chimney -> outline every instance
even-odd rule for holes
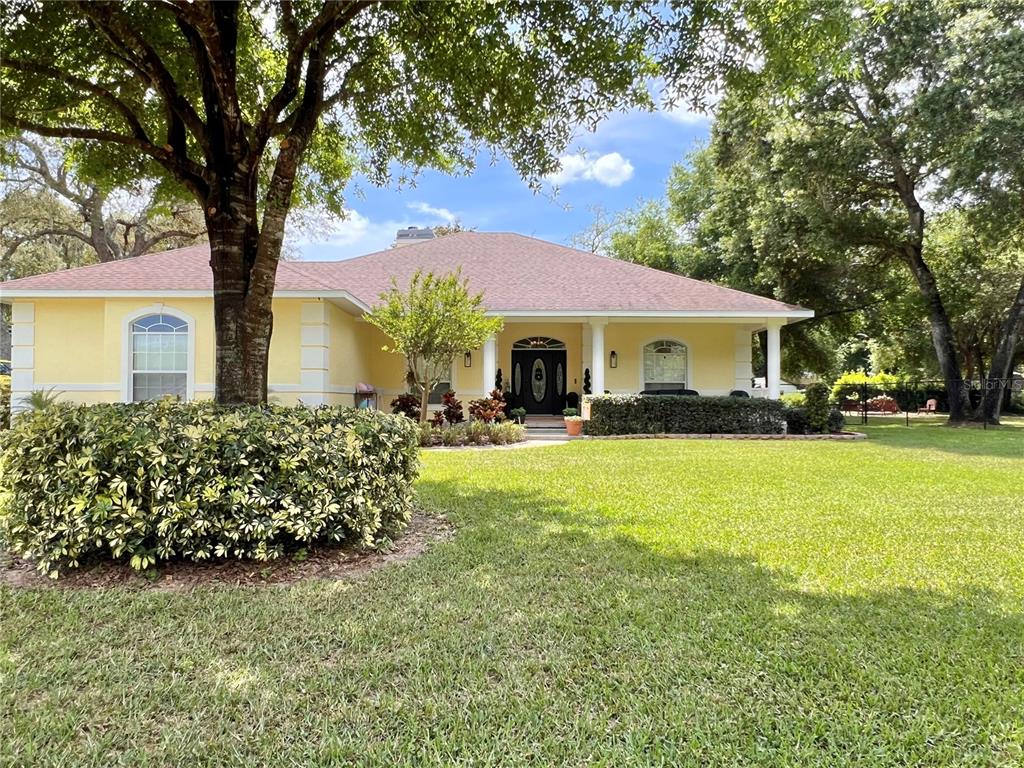
[[[395,241],[392,247],[396,248],[429,240],[434,239],[434,234],[431,228],[427,227],[423,228],[413,226],[397,230]]]

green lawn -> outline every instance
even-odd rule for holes
[[[426,454],[420,489],[423,505],[449,513],[459,532],[424,557],[355,582],[173,593],[0,590],[0,765],[823,765],[1022,765],[1024,749],[1024,423],[987,432],[893,423],[871,427],[868,442],[599,441],[517,450]]]

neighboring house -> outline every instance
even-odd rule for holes
[[[593,393],[687,388],[708,395],[751,389],[751,334],[768,328],[768,397],[779,396],[779,328],[814,314],[800,307],[515,234],[462,232],[344,261],[290,261],[279,264],[273,309],[274,325],[269,364],[269,395],[274,402],[352,404],[358,383],[369,384],[379,393],[381,406],[406,389],[403,358],[380,349],[388,340],[361,317],[393,283],[404,289],[418,268],[440,275],[460,269],[471,290],[483,292],[487,312],[505,318],[504,331],[453,363],[449,385],[464,399],[479,397],[493,387],[499,368],[514,400],[531,412],[559,413],[569,392],[583,393],[588,376]],[[34,389],[53,388],[80,402],[132,401],[171,394],[188,398],[213,396],[215,347],[211,274],[207,246],[196,246],[0,283],[0,301],[11,304],[13,324],[13,406]]]

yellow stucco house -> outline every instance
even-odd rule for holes
[[[513,401],[533,413],[559,413],[570,393],[611,393],[688,389],[704,395],[727,394],[735,390],[776,398],[779,392],[779,330],[782,325],[813,316],[811,310],[515,234],[463,232],[338,262],[291,261],[280,264],[273,308],[275,318],[269,365],[270,398],[280,403],[353,404],[359,384],[372,386],[381,408],[405,389],[402,357],[381,351],[386,339],[361,316],[395,280],[404,287],[417,269],[445,274],[460,268],[472,291],[482,291],[487,312],[504,317],[504,331],[454,362],[448,383],[465,400],[492,390],[499,371]],[[0,301],[12,306],[12,409],[32,390],[51,389],[79,402],[131,401],[173,394],[188,398],[212,397],[214,374],[214,325],[208,248],[196,246],[0,283]],[[768,328],[768,377],[764,391],[751,390],[751,334]]]

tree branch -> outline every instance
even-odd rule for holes
[[[199,72],[208,122],[219,122],[223,136],[244,136],[242,111],[238,98],[236,83],[237,56],[236,49],[238,3],[225,0],[221,2],[198,4],[173,0],[179,29],[188,41],[193,60]]]
[[[65,71],[39,63],[16,59],[4,58],[1,63],[4,67],[17,71],[49,77],[83,90],[96,96],[109,105],[124,118],[134,137],[142,141],[150,142],[146,131],[138,117],[131,108],[107,88],[83,78],[76,77]]]
[[[9,259],[17,250],[23,244],[49,236],[61,236],[72,237],[80,240],[87,245],[92,245],[91,240],[83,232],[68,228],[48,228],[14,238],[5,251],[4,258]]]
[[[315,44],[323,47],[338,31],[352,20],[364,9],[374,4],[377,0],[352,0],[346,3],[325,3],[314,20],[297,38],[291,46],[282,85],[267,104],[254,130],[254,143],[257,151],[261,152],[272,135],[277,134],[278,119],[285,108],[297,96],[302,76],[302,64],[308,49]],[[290,2],[287,11],[291,12]]]
[[[49,137],[100,141],[113,143],[134,148],[158,161],[180,179],[196,195],[205,198],[208,190],[204,169],[193,161],[179,156],[168,150],[139,139],[103,129],[84,128],[71,126],[53,127],[0,113],[0,127],[7,126]]]
[[[77,6],[82,13],[89,18],[112,46],[121,53],[125,62],[141,76],[152,84],[161,95],[168,113],[168,124],[169,142],[173,146],[175,116],[185,125],[204,149],[208,147],[205,126],[194,107],[180,93],[177,84],[157,52],[138,32],[132,25],[125,23],[110,4],[82,3]]]
[[[148,238],[143,237],[136,240],[136,247],[131,250],[144,253],[158,243],[167,239],[178,238],[193,240],[197,239],[203,235],[204,231],[176,230],[168,230],[157,234]],[[140,250],[138,246],[139,242],[144,243]]]

